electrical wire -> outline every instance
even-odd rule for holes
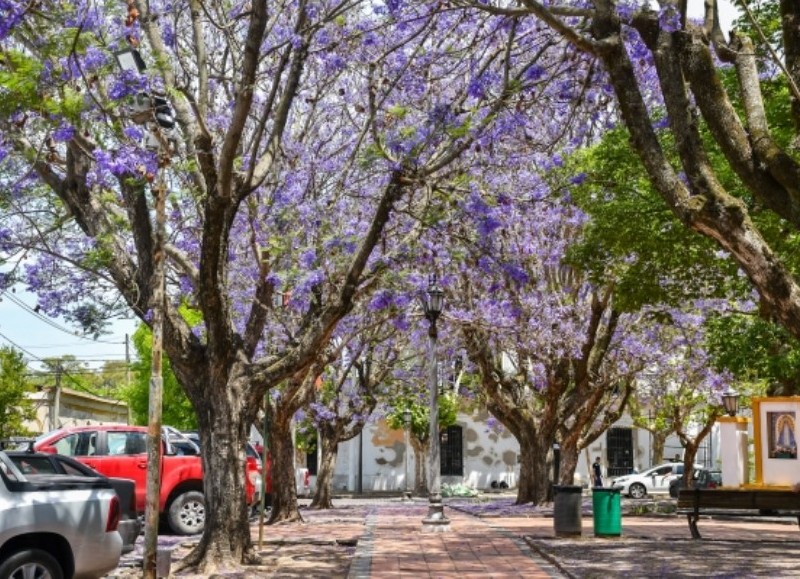
[[[44,323],[62,332],[85,341],[96,343],[102,343],[116,345],[122,344],[125,342],[117,342],[106,340],[99,340],[78,334],[66,327],[61,325],[27,305],[18,297],[4,290],[0,293],[0,297],[7,298],[14,304],[35,317]]]

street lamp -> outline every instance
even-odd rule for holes
[[[725,410],[729,416],[733,417],[737,414],[738,410],[739,394],[732,390],[726,390],[722,395],[722,403]]]
[[[410,408],[406,408],[403,412],[403,419],[405,435],[405,466],[404,489],[404,500],[410,500],[411,496],[408,480],[409,476],[409,463],[410,441],[410,430],[412,415]]]
[[[138,50],[134,48],[124,48],[124,49],[114,52],[114,56],[120,69],[124,71],[143,73],[146,69],[145,63]]]
[[[430,397],[429,468],[429,508],[427,517],[423,521],[423,531],[441,532],[449,530],[449,521],[444,514],[441,493],[440,445],[438,416],[438,373],[436,351],[437,340],[438,336],[436,323],[443,306],[443,292],[437,282],[437,278],[435,274],[430,277],[428,289],[422,296],[422,303],[425,316],[429,323],[428,342],[428,384]]]

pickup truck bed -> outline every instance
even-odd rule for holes
[[[90,579],[100,577],[117,567],[122,549],[122,540],[117,530],[119,515],[119,500],[106,479],[66,475],[43,475],[27,478],[0,450],[0,577],[13,576],[41,576],[47,574],[54,579],[73,577],[77,579]]]

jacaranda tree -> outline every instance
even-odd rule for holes
[[[535,102],[536,92],[556,82],[540,62],[568,69],[558,36],[520,26],[514,19],[439,9],[441,5],[361,2],[355,0],[213,3],[130,0],[127,4],[16,2],[1,3],[0,175],[4,208],[0,233],[4,261],[11,265],[2,283],[22,282],[38,294],[41,309],[95,328],[107,314],[126,308],[158,330],[173,370],[198,416],[206,481],[206,525],[202,539],[184,563],[205,574],[254,560],[244,499],[244,441],[269,389],[315,382],[319,356],[353,303],[373,291],[384,272],[408,264],[410,242],[437,217],[425,208],[454,193],[439,186],[471,167],[466,158],[486,147]],[[119,55],[129,65],[122,71],[113,54],[135,47],[142,61]],[[191,323],[179,314],[183,304],[201,313],[201,322]],[[564,85],[564,95],[575,95],[580,87]]]

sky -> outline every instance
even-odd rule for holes
[[[84,337],[66,322],[59,319],[52,319],[32,311],[36,304],[36,297],[18,286],[15,292],[8,291],[0,292],[0,346],[10,346],[22,352],[31,369],[41,369],[40,359],[69,355],[84,363],[87,369],[98,369],[107,361],[124,361],[126,357],[125,341],[127,333],[131,337],[137,326],[136,320],[116,320],[110,327],[111,334],[100,336],[96,341],[90,337]],[[129,347],[131,359],[135,359],[135,352],[131,343]]]
[[[90,337],[83,337],[62,320],[50,320],[31,311],[36,304],[36,297],[24,291],[19,286],[12,294],[0,293],[0,346],[12,346],[22,352],[32,369],[38,369],[42,366],[38,362],[44,358],[70,355],[83,362],[88,369],[98,369],[107,361],[124,361],[126,357],[126,334],[131,337],[137,326],[137,321],[133,319],[115,321],[110,327],[111,333],[95,340]],[[722,0],[720,4],[722,30],[727,33],[736,13],[730,1]],[[689,0],[689,15],[696,17],[702,16],[703,0]],[[132,358],[136,355],[131,344],[129,351]]]

